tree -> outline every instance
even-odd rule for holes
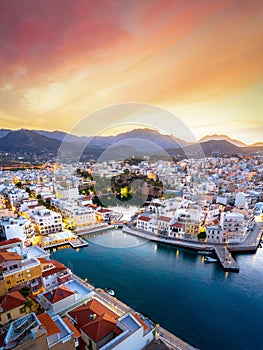
[[[26,286],[24,286],[21,290],[20,288],[20,293],[26,298],[31,294],[31,290],[30,287]]]
[[[22,182],[20,181],[16,183],[16,186],[21,189],[22,187]]]
[[[198,239],[202,240],[206,239],[206,233],[204,230],[203,232],[199,232],[197,236],[198,238]]]

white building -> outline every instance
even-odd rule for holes
[[[6,239],[19,238],[24,244],[27,239],[31,238],[35,235],[34,226],[31,221],[24,217],[20,217],[14,218],[9,217],[7,218],[3,218],[0,222],[0,228],[2,236]]]
[[[68,203],[61,208],[61,212],[64,218],[67,219],[68,223],[77,228],[79,228],[91,225],[96,223],[96,214],[94,210],[91,209],[93,208],[87,207],[83,207],[77,206],[74,202],[73,204],[69,203]]]
[[[8,198],[12,206],[14,206],[20,201],[24,199],[28,199],[29,198],[29,194],[23,189],[13,188],[8,194]]]
[[[141,215],[137,219],[137,225],[136,223],[137,229],[147,231],[151,232],[150,231],[150,223],[151,219],[150,217]]]
[[[247,209],[248,208],[248,204],[247,197],[248,197],[250,196],[242,192],[238,192],[235,197],[235,207],[239,208],[243,208]]]
[[[227,242],[228,238],[227,232],[223,231],[221,227],[218,225],[210,225],[206,226],[206,241],[209,242],[219,243],[223,243]]]
[[[43,235],[62,231],[62,217],[59,213],[52,211],[48,209],[40,209],[32,212],[31,217],[32,220],[36,226],[36,228],[40,234],[44,234]]]
[[[244,215],[240,213],[236,212],[224,212],[222,213],[221,214],[220,221],[220,225],[222,229],[222,234],[227,234],[228,240],[228,242],[238,241],[242,241],[244,238],[245,225],[244,224]]]

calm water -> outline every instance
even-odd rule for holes
[[[114,289],[118,298],[161,325],[191,344],[203,350],[232,349],[236,350],[243,349],[249,350],[256,349],[263,349],[263,249],[258,250],[257,254],[238,255],[236,258],[240,266],[240,273],[225,273],[218,264],[203,264],[201,256],[194,252],[145,241],[126,234],[121,231],[114,230],[102,235],[93,236],[89,240],[89,246],[76,251],[70,248],[52,252],[51,257],[58,260],[67,265],[71,264],[76,274],[94,283],[96,287],[110,287]]]

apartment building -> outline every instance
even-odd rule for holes
[[[6,240],[12,239],[15,238],[19,238],[24,244],[27,239],[28,239],[33,237],[35,232],[34,230],[34,226],[32,222],[26,218],[21,216],[22,217],[12,218],[8,217],[0,219],[0,235]]]
[[[220,218],[220,225],[222,229],[222,234],[227,234],[228,240],[229,242],[236,241],[242,241],[244,238],[245,226],[244,219],[244,215],[240,213],[236,212],[222,212]]]
[[[9,251],[5,249],[0,249],[0,266],[1,270],[0,277],[0,281],[3,283],[0,283],[0,296],[5,294],[7,290],[10,291],[19,289],[26,285],[31,288],[32,292],[36,292],[42,287],[41,278],[42,273],[40,263],[37,259],[33,258],[29,258],[23,257],[15,251]]]
[[[62,231],[62,217],[60,213],[55,212],[48,209],[38,209],[40,210],[33,211],[30,216],[35,225],[36,229],[40,234],[45,235],[51,233],[59,232]]]

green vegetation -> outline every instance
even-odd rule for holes
[[[25,286],[23,288],[18,291],[25,297],[25,298],[29,296],[29,294],[30,296],[32,292],[30,288],[31,287]]]
[[[203,232],[199,232],[197,236],[199,238],[197,239],[204,240],[206,239],[206,233],[204,230]]]

